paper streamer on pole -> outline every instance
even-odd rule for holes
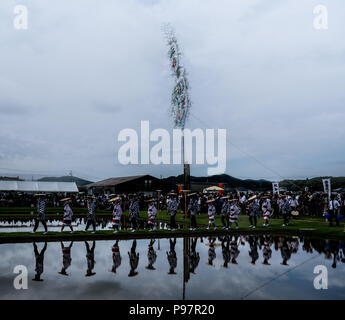
[[[187,78],[186,70],[181,63],[181,54],[173,28],[169,24],[164,26],[164,31],[167,41],[169,48],[168,54],[170,62],[170,66],[175,83],[172,94],[171,103],[171,109],[174,119],[175,127],[179,128],[184,129],[186,120],[188,116],[191,105],[191,103],[188,91],[189,85]]]

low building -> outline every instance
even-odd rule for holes
[[[84,186],[88,191],[89,193],[98,194],[110,194],[133,193],[142,193],[148,195],[154,195],[158,189],[163,191],[161,192],[168,192],[172,190],[177,191],[177,186],[175,185],[149,175],[141,175],[139,176],[135,176],[121,177],[111,178],[100,181]]]

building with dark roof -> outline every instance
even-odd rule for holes
[[[95,194],[102,194],[106,193],[110,194],[129,193],[138,193],[151,194],[159,190],[166,192],[173,190],[178,190],[176,185],[157,178],[150,175],[141,175],[139,176],[135,176],[121,177],[111,178],[100,181],[86,185],[85,187],[89,191],[91,191]]]

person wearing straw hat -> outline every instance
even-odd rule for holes
[[[85,244],[87,252],[86,256],[87,260],[87,270],[85,276],[88,277],[92,276],[96,274],[93,270],[96,262],[95,263],[94,256],[94,252],[96,243],[94,240],[91,249],[87,241],[85,241]]]
[[[96,221],[95,212],[96,208],[97,200],[94,196],[88,196],[87,199],[87,207],[88,211],[87,222],[84,232],[86,232],[90,226],[91,224],[93,228],[92,234],[96,232]]]
[[[176,222],[175,220],[178,208],[177,195],[174,193],[168,193],[169,197],[170,195],[170,200],[167,205],[167,209],[168,213],[170,216],[170,224],[168,230],[172,230],[172,231],[176,230]]]
[[[248,242],[250,247],[249,255],[251,258],[252,259],[250,263],[253,265],[255,265],[255,263],[258,259],[259,258],[258,247],[258,237],[256,236],[249,236]]]
[[[136,232],[137,226],[137,218],[139,215],[139,200],[137,196],[138,195],[132,194],[134,195],[130,195],[129,210],[129,214],[132,231],[132,232]]]
[[[134,239],[131,247],[131,251],[129,252],[128,252],[130,267],[130,271],[128,275],[128,277],[133,277],[137,275],[139,273],[135,271],[137,269],[139,262],[139,253],[136,253],[136,247],[137,243],[135,239]]]
[[[30,233],[35,233],[37,229],[40,222],[41,222],[45,230],[46,231],[42,234],[47,234],[48,230],[47,225],[45,219],[45,211],[46,207],[45,194],[36,194],[35,197],[37,197],[37,216],[35,220],[35,223],[33,231]]]
[[[228,236],[226,236],[221,239],[222,252],[224,262],[223,266],[226,268],[228,268],[228,265],[230,261],[231,256],[230,251],[230,240]]]
[[[153,270],[155,270],[155,267],[153,266],[156,261],[157,257],[157,255],[155,251],[153,246],[155,242],[155,240],[151,239],[149,244],[148,247],[148,255],[147,253],[148,261],[148,266],[146,266],[146,269]]]
[[[271,258],[272,254],[271,244],[268,238],[266,237],[264,237],[263,254],[264,261],[263,262],[264,265],[270,265],[269,260]]]
[[[249,228],[256,228],[257,224],[257,216],[259,215],[260,207],[260,203],[256,196],[253,196],[248,199],[249,218],[250,225]]]
[[[229,220],[230,208],[230,204],[228,200],[229,198],[229,196],[225,196],[221,198],[223,201],[223,202],[221,210],[221,221],[223,225],[222,229],[228,229],[229,227]]]
[[[265,227],[269,226],[269,219],[271,215],[272,211],[271,205],[269,200],[267,196],[265,196],[264,198],[263,196],[262,210],[263,214],[264,222],[263,226]]]
[[[67,272],[66,272],[69,267],[70,267],[72,259],[71,258],[71,250],[73,243],[73,241],[71,242],[69,246],[65,246],[61,240],[61,247],[63,259],[63,266],[59,274],[63,275],[68,276]]]
[[[281,256],[283,260],[281,263],[281,265],[283,265],[288,266],[287,261],[291,258],[292,250],[290,243],[291,242],[288,242],[287,238],[284,237],[282,243],[280,250],[281,250]]]
[[[285,226],[289,225],[289,216],[291,212],[292,208],[291,209],[290,203],[287,197],[286,197],[282,199],[280,206],[281,211],[283,218],[283,226]]]
[[[196,192],[195,193],[189,194],[186,196],[191,198],[190,199],[188,207],[188,211],[190,214],[191,220],[190,229],[188,230],[192,231],[195,231],[197,228],[196,214],[200,211],[199,201],[198,201]]]
[[[119,228],[120,228],[122,214],[121,201],[121,196],[120,198],[119,196],[109,200],[109,202],[110,202],[114,203],[113,212],[113,217],[112,221],[114,232],[115,233],[119,232]]]
[[[38,252],[38,249],[36,244],[34,241],[33,246],[34,246],[35,262],[36,262],[35,271],[36,273],[34,279],[31,280],[36,281],[43,281],[43,279],[41,279],[41,274],[43,273],[44,269],[44,255],[47,248],[47,242],[45,242],[44,246],[41,251],[42,252]]]
[[[215,231],[217,228],[216,229],[215,219],[216,209],[214,205],[214,199],[211,199],[205,202],[208,203],[208,211],[209,223],[207,228],[205,229],[209,230],[213,225]]]
[[[147,202],[149,202],[148,213],[148,222],[147,224],[149,231],[153,231],[156,229],[154,221],[156,217],[157,213],[157,210],[155,206],[155,201],[156,200],[152,199]]]
[[[241,211],[239,207],[237,205],[237,200],[236,198],[234,199],[229,200],[231,204],[230,205],[229,223],[229,225],[228,229],[231,229],[232,224],[235,223],[236,227],[236,229],[239,229],[238,220],[238,215],[239,215]]]
[[[116,273],[117,268],[121,265],[122,258],[121,257],[119,246],[119,241],[118,239],[112,247],[112,255],[113,265],[111,271],[111,272]]]
[[[230,245],[230,249],[231,263],[234,264],[238,264],[237,259],[240,253],[239,248],[238,250],[240,240],[238,236],[233,237],[235,238],[231,237]]]
[[[175,240],[169,239],[170,246],[170,250],[168,251],[170,252],[166,251],[168,261],[170,268],[168,274],[176,274],[176,272],[174,271],[177,266],[177,257],[175,249],[176,243],[176,238],[173,239]]]
[[[189,257],[189,272],[195,274],[195,270],[197,267],[200,261],[200,256],[199,252],[196,252],[196,247],[198,238],[193,238],[192,240],[191,238],[191,243]]]
[[[72,225],[73,212],[70,206],[71,200],[71,198],[63,198],[65,199],[61,199],[60,202],[64,202],[64,214],[62,223],[63,223],[60,233],[61,232],[64,230],[65,226],[68,226],[70,229],[72,234],[74,231]]]
[[[338,211],[340,207],[340,204],[336,198],[336,197],[333,193],[328,204],[329,216],[330,214],[329,222],[329,226],[332,227],[333,227],[333,221],[337,222],[336,223],[336,226],[339,226]]]
[[[215,245],[214,244],[216,240],[217,239],[213,237],[209,237],[209,242],[208,259],[208,264],[211,266],[213,266],[213,261],[216,257]]]

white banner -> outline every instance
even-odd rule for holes
[[[328,194],[329,200],[331,196],[331,179],[322,179],[323,184],[324,192]]]
[[[279,183],[278,182],[274,182],[273,184],[272,182],[273,194],[279,194]]]

